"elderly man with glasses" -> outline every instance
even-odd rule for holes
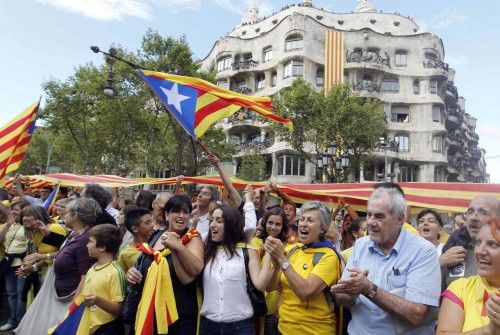
[[[475,239],[480,228],[486,223],[488,219],[498,216],[499,206],[499,202],[494,196],[486,195],[481,195],[471,200],[469,207],[465,213],[465,225],[461,228],[454,231],[443,248],[443,252],[440,258],[440,262],[442,270],[442,286],[443,290],[453,281],[460,278],[466,278],[477,274],[477,265],[475,261],[474,250]]]

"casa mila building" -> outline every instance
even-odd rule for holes
[[[387,138],[379,150],[375,150],[360,170],[350,174],[350,181],[376,181],[387,177],[385,171],[397,182],[488,182],[484,157],[485,151],[478,146],[479,137],[475,131],[476,119],[467,111],[465,101],[454,84],[455,71],[446,62],[443,42],[438,36],[422,31],[410,17],[377,11],[371,1],[358,1],[357,8],[351,13],[334,13],[315,7],[312,0],[287,6],[267,17],[260,17],[257,9],[253,7],[232,32],[216,41],[211,51],[202,62],[202,70],[216,70],[217,85],[242,93],[259,96],[271,96],[291,84],[298,77],[304,78],[314,89],[321,90],[325,85],[325,40],[328,29],[343,33],[343,81],[364,96],[382,100],[386,116]],[[236,145],[238,150],[233,157],[234,173],[238,169],[244,156],[251,154],[263,155],[266,161],[266,178],[278,183],[312,183],[318,174],[315,149],[312,145],[302,148],[311,155],[309,160],[277,137],[268,129],[269,123],[252,112],[242,110],[221,123],[228,141]]]

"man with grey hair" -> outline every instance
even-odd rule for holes
[[[408,334],[434,334],[434,322],[428,322],[429,317],[424,318],[430,308],[439,306],[440,286],[440,272],[439,261],[433,245],[429,242],[402,229],[407,207],[404,197],[395,187],[385,186],[375,188],[368,201],[367,216],[369,236],[358,239],[353,247],[353,253],[339,282],[330,288],[339,304],[351,308],[352,319],[348,326],[348,334],[398,334],[404,332]]]
[[[464,215],[465,219],[465,225],[459,229],[454,231],[443,248],[443,252],[440,258],[441,266],[443,270],[443,275],[442,290],[446,289],[449,284],[455,280],[461,278],[466,278],[477,274],[478,270],[475,258],[474,251],[475,239],[480,228],[486,223],[488,219],[496,217],[500,208],[498,199],[491,195],[480,195],[471,200],[468,208]]]

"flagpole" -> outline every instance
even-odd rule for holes
[[[198,145],[207,156],[212,156],[213,154],[201,141],[199,138],[196,138],[195,140]]]

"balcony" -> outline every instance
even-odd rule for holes
[[[481,159],[482,155],[482,151],[477,149],[476,150],[472,150],[471,153],[471,158],[476,161]]]
[[[385,66],[391,68],[389,55],[385,52],[385,58],[380,55],[379,51],[356,50],[352,52],[346,51],[346,63],[364,63],[375,64]]]
[[[447,83],[446,88],[446,93],[451,96],[455,98],[456,99],[458,99],[458,92],[457,87],[450,83]]]
[[[424,57],[423,64],[424,68],[429,69],[442,69],[448,72],[449,66],[448,64],[438,60],[436,60],[426,57],[425,59]]]
[[[459,108],[457,107],[448,107],[446,111],[447,118],[446,119],[445,125],[448,130],[454,129],[458,128],[463,121],[463,114]]]
[[[450,163],[447,168],[448,173],[451,174],[456,175],[460,174],[461,169],[461,165],[459,163],[453,162],[455,163]]]
[[[243,70],[248,70],[257,66],[258,64],[258,62],[250,58],[251,59],[249,59],[242,61],[237,61],[232,63],[231,66],[234,71]]]
[[[253,151],[258,152],[270,147],[274,144],[275,140],[274,137],[270,137],[272,138],[268,138],[263,141],[259,138],[250,139],[243,143],[238,144],[237,143],[236,148],[238,152],[245,151]]]
[[[453,149],[457,149],[461,147],[461,145],[460,143],[462,139],[462,137],[460,134],[460,133],[455,132],[451,132],[447,134],[446,141],[450,148],[452,147],[456,147]]]
[[[229,123],[230,122],[246,121],[248,120],[253,121],[257,119],[257,113],[255,112],[250,111],[247,109],[240,109],[239,111],[232,115],[227,119]]]
[[[353,83],[352,86],[353,90],[360,91],[366,91],[370,93],[380,93],[381,89],[380,85],[372,83],[373,82],[365,81],[367,82],[363,82]]]

